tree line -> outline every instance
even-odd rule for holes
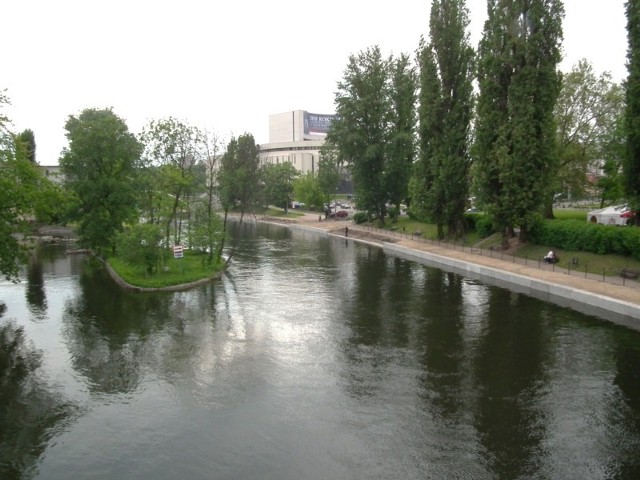
[[[437,225],[439,237],[464,235],[464,213],[470,206],[480,205],[506,243],[517,231],[521,241],[527,240],[529,230],[540,218],[553,216],[553,201],[560,196],[598,196],[601,204],[625,200],[636,213],[636,224],[640,226],[640,133],[640,66],[640,33],[637,20],[640,1],[630,0],[626,3],[629,37],[629,77],[624,85],[615,84],[609,73],[596,74],[588,60],[581,60],[569,73],[560,73],[563,9],[562,0],[487,0],[487,18],[477,50],[469,44],[469,13],[464,0],[432,0],[428,39],[421,39],[412,62],[406,54],[384,57],[378,45],[351,56],[335,95],[336,117],[326,139],[350,168],[360,208],[383,223],[403,202],[415,218]]]
[[[336,163],[329,154],[320,162],[322,173],[301,176],[291,163],[261,164],[258,146],[249,132],[225,142],[218,136],[172,117],[150,121],[137,136],[132,133],[124,120],[111,109],[86,108],[77,115],[70,115],[64,125],[68,144],[63,150],[59,162],[63,181],[61,185],[51,182],[40,173],[35,162],[35,140],[32,131],[15,134],[11,133],[9,118],[0,117],[2,155],[0,163],[6,173],[0,179],[4,187],[0,192],[4,221],[0,227],[5,229],[0,248],[0,271],[10,278],[16,278],[21,262],[25,260],[26,249],[18,234],[28,234],[34,223],[70,223],[77,227],[80,245],[104,257],[117,255],[131,263],[145,266],[149,274],[162,268],[172,246],[185,244],[192,250],[201,252],[203,260],[211,264],[230,261],[234,251],[234,244],[222,259],[226,245],[228,220],[232,214],[243,221],[246,214],[274,205],[287,210],[295,195],[313,207],[321,208],[335,189],[338,179]],[[9,98],[3,92],[0,105],[9,105]]]
[[[138,136],[110,109],[87,109],[68,118],[65,127],[68,143],[59,161],[65,180],[63,188],[49,182],[35,168],[35,140],[31,131],[13,134],[9,119],[0,112],[0,159],[1,175],[0,271],[15,278],[24,252],[18,238],[32,220],[75,222],[83,245],[102,255],[123,254],[156,270],[170,246],[186,243],[210,262],[221,262],[227,236],[227,221],[231,212],[242,218],[259,206],[274,205],[287,209],[293,196],[321,210],[335,191],[342,169],[348,169],[354,184],[359,209],[382,222],[405,205],[416,218],[437,224],[439,237],[464,235],[464,214],[471,201],[482,207],[506,242],[517,231],[524,242],[532,225],[543,215],[552,216],[553,199],[559,194],[581,195],[588,190],[598,192],[601,203],[625,200],[636,213],[636,224],[640,224],[640,36],[637,24],[640,0],[627,0],[629,76],[623,86],[614,82],[608,73],[597,75],[585,59],[567,73],[560,72],[563,8],[562,0],[487,0],[487,18],[477,50],[469,44],[469,13],[464,0],[433,0],[429,21],[429,38],[420,40],[414,59],[406,54],[385,57],[377,46],[350,56],[335,96],[336,116],[322,148],[318,171],[301,176],[290,163],[261,166],[258,146],[249,132],[224,142],[218,136],[171,117],[149,122]],[[5,92],[0,92],[0,108],[10,103]],[[596,180],[587,174],[598,171]]]

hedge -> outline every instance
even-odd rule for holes
[[[573,220],[546,220],[538,223],[531,229],[529,239],[532,243],[551,246],[556,248],[573,251],[583,251],[601,254],[616,254],[628,256],[640,260],[640,229],[632,226],[609,226]]]

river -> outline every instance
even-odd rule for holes
[[[0,478],[81,479],[513,479],[517,478],[580,479],[640,479],[640,332],[518,293],[384,254],[379,248],[276,226],[244,225],[241,243],[228,273],[212,283],[186,292],[145,294],[124,292],[84,256],[64,255],[64,247],[45,247],[31,261],[20,284],[0,283],[0,298],[8,306],[0,324]]]

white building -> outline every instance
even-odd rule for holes
[[[288,162],[303,174],[310,172],[317,173],[320,149],[323,144],[330,125],[336,115],[331,114],[315,114],[300,110],[269,115],[269,143],[260,145],[260,160],[264,163],[278,164]]]

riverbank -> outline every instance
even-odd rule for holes
[[[464,275],[488,283],[520,292],[635,329],[640,331],[640,284],[636,282],[628,282],[623,286],[552,270],[538,268],[449,248],[445,246],[417,239],[395,237],[390,231],[387,236],[379,231],[373,232],[364,227],[349,222],[332,220],[318,221],[317,215],[308,214],[295,220],[282,221],[275,217],[258,218],[258,221],[276,224],[292,229],[302,229],[376,246],[381,248],[387,253],[409,259]]]

